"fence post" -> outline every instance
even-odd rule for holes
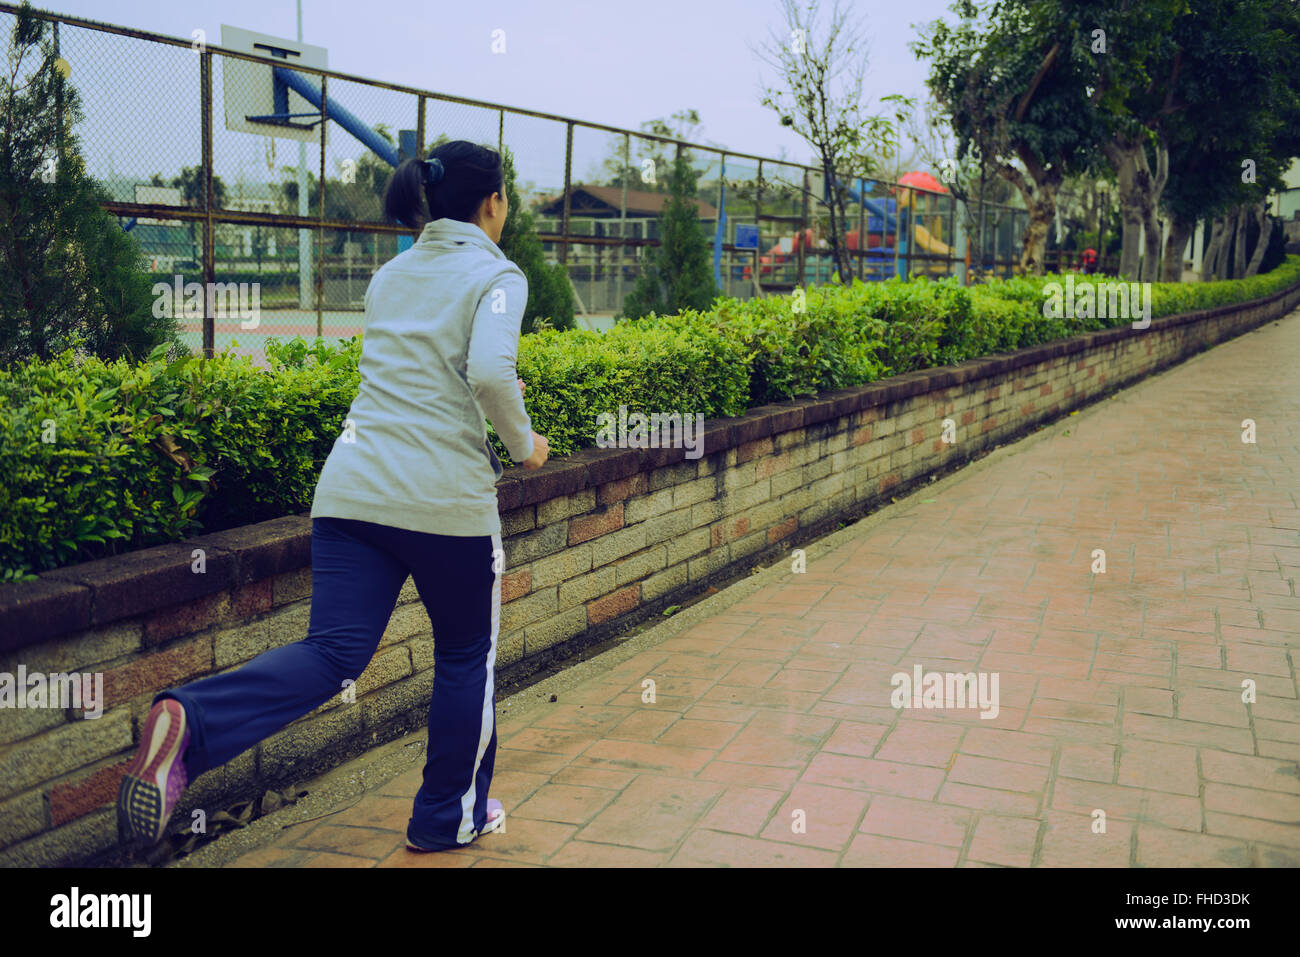
[[[630,134],[624,133],[624,166],[620,178],[622,182],[622,191],[620,205],[620,225],[619,230],[620,242],[617,248],[616,277],[615,281],[616,289],[615,297],[617,304],[616,312],[622,312],[623,298],[622,285],[626,245],[628,240],[626,226],[627,179],[630,173]]]
[[[895,252],[894,259],[894,277],[900,277],[900,246],[904,239],[902,232],[903,197],[901,188],[895,183],[893,189],[896,198],[894,248]],[[885,226],[887,230],[887,220]]]
[[[962,284],[965,285],[965,275],[962,261],[963,255],[959,250],[957,243],[959,231],[964,231],[964,224],[959,222],[960,218],[959,202],[956,196],[950,192],[948,200],[950,210],[949,241],[950,274],[956,275],[960,271],[963,277]]]
[[[966,286],[970,284],[971,242],[968,225],[969,211],[967,204],[954,196],[952,200],[954,213],[952,233],[953,241],[951,246],[953,253],[960,257],[955,262],[955,269],[960,278],[961,285]]]
[[[425,157],[425,128],[426,98],[422,95],[417,97],[418,104],[417,127],[417,155],[415,158],[423,160]]]
[[[566,147],[563,202],[561,232],[562,238],[560,253],[560,262],[565,268],[566,277],[568,277],[568,245],[571,199],[571,179],[573,134],[574,122],[570,119],[566,124]]]
[[[808,222],[809,216],[809,197],[810,183],[809,170],[805,167],[803,171],[803,190],[801,220],[796,243],[798,250],[796,286],[800,287],[804,286],[806,265],[805,261],[806,253],[803,240],[806,231],[810,229]]]
[[[56,143],[56,154],[61,160],[63,156],[64,138],[64,122],[63,83],[58,83],[55,91],[57,124]],[[53,49],[56,59],[61,58],[60,45],[59,20],[54,20],[52,24],[52,35]]]
[[[858,265],[857,273],[859,279],[864,279],[865,273],[866,252],[868,248],[866,229],[865,204],[865,179],[859,177],[859,212]]]
[[[919,194],[908,186],[908,204],[909,214],[908,219],[909,229],[908,248],[907,252],[908,258],[907,270],[909,282],[915,278],[916,236],[917,219],[919,214]]]
[[[762,298],[761,272],[761,250],[762,242],[761,233],[763,178],[763,161],[760,157],[757,166],[757,178],[755,192],[755,224],[758,231],[758,239],[756,248],[752,254],[753,264],[751,275],[755,298]]]
[[[722,261],[727,258],[725,251],[721,250],[721,246],[726,244],[726,236],[723,221],[725,194],[724,190],[725,170],[725,151],[720,154],[720,167],[718,197],[718,214],[716,226],[717,230],[721,231],[719,267],[719,283],[723,295],[728,295],[730,272],[728,259],[728,268],[723,271]],[[724,274],[728,279],[723,279]]]
[[[318,198],[318,219],[316,247],[316,338],[323,338],[323,314],[324,256],[325,183],[326,177],[326,132],[328,124],[328,76],[321,75],[321,108]]]
[[[203,270],[206,290],[211,290],[215,281],[215,247],[213,231],[213,207],[214,203],[213,176],[212,84],[212,52],[205,48],[201,56],[201,92],[202,162],[204,181],[204,210]],[[205,306],[202,335],[203,339],[203,353],[206,358],[213,357],[215,350],[215,318],[212,314],[213,296],[209,294],[204,297]]]

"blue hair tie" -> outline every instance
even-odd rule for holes
[[[442,180],[445,174],[445,170],[439,158],[435,158],[424,161],[424,178],[426,185],[433,186]]]

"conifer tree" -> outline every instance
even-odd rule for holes
[[[669,195],[660,214],[660,246],[647,248],[642,272],[623,305],[622,314],[629,318],[640,318],[650,314],[671,315],[684,309],[705,310],[722,294],[713,276],[712,253],[709,238],[699,218],[695,199],[699,174],[685,156],[677,156],[669,177]]]
[[[67,80],[68,65],[57,57],[47,34],[49,27],[25,2],[17,15],[0,78],[0,366],[32,356],[46,358],[78,342],[82,348],[106,358],[146,356],[159,342],[175,341],[175,318],[153,316],[152,284],[138,244],[101,205],[107,198],[102,188],[88,176],[73,129],[83,116],[78,92]]]
[[[574,295],[562,264],[547,264],[542,244],[537,235],[534,215],[524,204],[518,193],[513,155],[508,148],[503,148],[502,153],[508,209],[499,244],[505,256],[520,267],[528,281],[528,303],[525,310],[522,329],[525,333],[533,330],[540,319],[552,328],[566,329],[574,326]]]

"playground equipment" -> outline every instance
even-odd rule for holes
[[[951,257],[955,256],[955,250],[943,242],[937,233],[942,233],[942,215],[931,214],[932,229],[923,225],[922,218],[927,212],[919,208],[922,204],[938,208],[937,194],[948,194],[949,190],[927,171],[910,171],[900,178],[899,185],[914,187],[908,190],[907,208],[915,220],[913,235],[918,247],[930,254]]]
[[[900,236],[898,199],[891,198],[882,203],[875,199],[861,196],[855,189],[845,186],[846,193],[851,201],[860,203],[871,216],[867,228],[869,250],[878,246],[891,254],[896,249],[900,257],[906,256],[910,219],[910,230],[918,249],[926,253],[947,258],[955,257],[956,252],[937,235],[941,231],[942,219],[936,215],[932,217],[932,229],[924,225],[921,220],[925,213],[920,204],[933,202],[931,193],[922,193],[915,189],[906,190],[906,197],[902,204],[901,213],[906,216]],[[913,186],[944,193],[949,192],[929,174],[919,171],[911,171],[900,178],[900,186]],[[852,251],[858,250],[859,237],[857,229],[847,233],[848,248]],[[913,271],[929,273],[935,270],[927,264],[914,264]],[[907,261],[899,259],[899,274],[906,277]],[[948,269],[944,266],[939,272],[946,274]],[[882,220],[884,224],[883,231],[879,224]]]
[[[870,280],[884,280],[897,274],[906,278],[909,229],[919,251],[947,258],[956,257],[955,250],[941,240],[942,218],[934,214],[929,228],[921,221],[926,214],[922,207],[932,202],[933,192],[948,193],[929,173],[913,171],[900,178],[900,185],[918,187],[907,190],[901,209],[898,198],[891,197],[881,200],[863,196],[850,187],[844,187],[848,198],[866,211],[865,247],[857,227],[846,234],[846,245],[850,252],[865,251],[864,276]],[[831,281],[835,267],[827,255],[825,243],[817,245],[811,229],[805,229],[792,236],[782,237],[759,257],[759,281],[770,281],[790,271],[802,252],[804,261],[804,284],[819,284]],[[941,264],[915,263],[912,272],[946,275],[949,269]],[[748,280],[752,274],[752,267],[744,266],[741,276]],[[900,236],[900,215],[904,217]]]

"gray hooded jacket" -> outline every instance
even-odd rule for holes
[[[365,295],[365,326],[358,395],[318,479],[311,516],[348,518],[423,532],[460,536],[500,534],[495,485],[503,466],[488,444],[484,418],[488,418],[515,462],[533,453],[532,426],[517,385],[516,358],[527,289],[526,276],[477,225],[441,218],[426,225],[417,242],[376,271]]]

